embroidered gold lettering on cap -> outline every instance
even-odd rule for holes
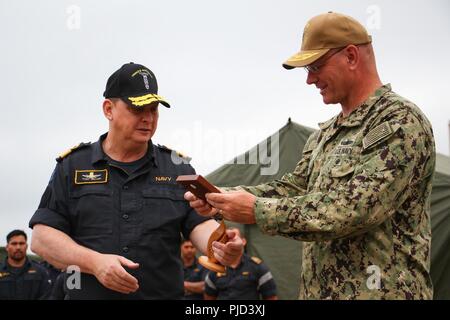
[[[137,74],[140,74],[143,78],[145,88],[148,90],[150,89],[150,87],[148,79],[149,76],[152,77],[149,71],[149,70],[144,69],[140,69],[138,70],[132,74],[132,78],[133,77]]]
[[[76,170],[75,173],[75,184],[100,184],[107,183],[108,179],[108,173],[107,169],[102,169],[104,170]]]
[[[172,179],[172,177],[166,176],[156,176],[155,179],[156,182],[170,182]]]
[[[370,131],[363,140],[363,149],[366,149],[381,140],[387,137],[393,133],[394,131],[388,122],[384,122]]]

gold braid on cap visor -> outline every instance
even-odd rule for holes
[[[131,97],[127,98],[131,101],[132,104],[136,106],[140,106],[147,105],[153,102],[159,102],[164,101],[165,103],[165,99],[162,97],[158,95],[154,94],[148,94],[143,96],[137,97]]]

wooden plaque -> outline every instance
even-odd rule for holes
[[[206,201],[205,193],[220,193],[220,190],[207,181],[205,178],[200,175],[181,175],[177,177],[176,182],[182,185],[188,190],[192,193],[198,198]]]

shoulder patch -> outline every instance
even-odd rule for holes
[[[391,136],[396,130],[393,129],[391,125],[387,122],[383,122],[383,123],[374,128],[368,132],[368,134],[364,137],[363,142],[363,150],[367,149],[376,143],[382,140],[387,137]]]
[[[91,143],[89,142],[87,143],[81,143],[65,151],[59,155],[56,159],[56,161],[60,162],[61,161],[70,154],[74,151],[90,145]]]
[[[257,264],[261,264],[262,262],[262,260],[257,257],[253,256],[252,255],[251,260]]]

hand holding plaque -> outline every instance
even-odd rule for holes
[[[212,244],[215,240],[225,244],[229,240],[226,231],[226,227],[223,219],[221,219],[219,227],[212,233],[208,241],[207,248],[207,256],[199,256],[199,263],[206,268],[215,272],[225,272],[225,267],[220,264],[214,256],[214,253],[212,248]],[[220,193],[220,190],[215,187],[200,175],[181,175],[183,176],[178,176],[176,181],[181,184],[198,198],[206,202],[206,193]],[[215,218],[217,219],[217,214]]]

